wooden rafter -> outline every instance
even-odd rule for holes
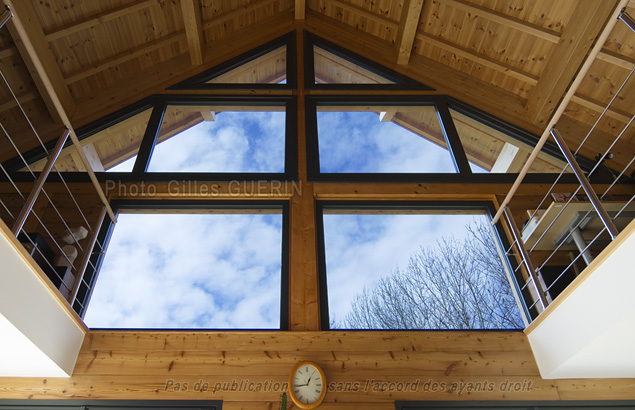
[[[306,11],[306,0],[295,0],[295,19],[298,20],[303,20],[305,19]]]
[[[560,40],[560,35],[556,32],[544,28],[512,17],[481,6],[476,5],[463,0],[437,0],[440,2],[449,6],[466,11],[484,18],[537,37],[551,42],[556,43]]]
[[[56,121],[60,119],[54,104],[50,97],[43,79],[38,74],[33,60],[12,22],[18,20],[22,25],[48,77],[50,84],[58,97],[63,108],[68,115],[72,114],[76,108],[74,100],[65,82],[61,71],[50,49],[37,16],[30,2],[26,1],[20,1],[4,0],[6,5],[13,11],[14,16],[8,25],[12,38],[34,81],[38,90],[42,97],[52,118]]]
[[[535,76],[519,69],[495,60],[487,56],[451,43],[440,38],[432,36],[426,33],[417,33],[416,38],[421,41],[438,47],[462,57],[467,58],[477,63],[525,82],[532,85],[536,84],[539,79]]]
[[[211,19],[203,22],[203,31],[213,27],[221,26],[226,23],[236,18],[247,14],[259,8],[264,7],[270,4],[270,0],[255,0],[246,5],[243,7],[238,7]]]
[[[554,110],[558,105],[562,97],[576,76],[587,55],[593,46],[597,38],[603,30],[605,23],[614,10],[618,0],[597,2],[590,2],[583,7],[577,7],[570,19],[569,23],[540,76],[540,80],[532,90],[526,105],[530,118],[539,124],[547,123]]]
[[[421,14],[424,1],[422,0],[405,0],[403,5],[401,17],[397,35],[397,64],[408,64],[412,50]]]
[[[94,64],[88,68],[83,68],[74,72],[67,74],[65,80],[67,84],[73,83],[134,59],[151,52],[179,41],[186,31],[181,30],[164,37],[118,54],[107,58]]]
[[[202,28],[202,24],[199,0],[181,0],[181,5],[185,29],[187,38],[190,57],[193,65],[202,65],[204,58],[203,54],[204,50],[204,44]]]
[[[82,20],[73,22],[50,31],[46,33],[46,39],[49,41],[53,41],[67,36],[73,33],[87,29],[117,18],[136,12],[160,3],[160,0],[140,0],[123,5],[98,15],[89,17]]]

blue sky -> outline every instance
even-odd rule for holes
[[[177,328],[278,328],[280,315],[281,215],[157,214],[120,214],[85,319],[88,327]],[[405,267],[410,255],[421,247],[431,245],[443,235],[463,236],[466,224],[473,220],[473,215],[454,216],[432,215],[324,215],[330,313],[340,319],[349,311],[352,298],[366,286],[371,287],[382,276],[389,274],[397,267]],[[282,172],[284,168],[284,112],[221,112],[215,122],[203,122],[160,144],[155,148],[149,170],[169,172]],[[377,114],[370,112],[318,112],[321,168],[325,172],[455,172],[448,151],[390,122],[380,122]]]
[[[193,214],[120,214],[84,320],[89,327],[189,328],[278,328],[280,317],[280,299],[282,215]]]
[[[391,122],[380,122],[377,114],[370,112],[317,112],[321,172],[367,172],[378,173],[383,172],[406,173],[436,172],[451,173],[456,172],[448,151],[421,137]]]
[[[371,290],[382,276],[386,276],[391,273],[398,267],[402,269],[406,268],[410,256],[422,247],[434,246],[440,237],[453,235],[458,238],[463,238],[466,234],[465,226],[477,218],[485,218],[484,215],[431,215],[410,214],[406,215],[324,214],[324,222],[326,265],[329,300],[329,315],[331,319],[342,320],[350,310],[352,299],[366,287]]]

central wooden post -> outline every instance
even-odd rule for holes
[[[320,331],[320,315],[317,258],[317,246],[315,212],[315,202],[312,184],[308,183],[307,174],[305,117],[304,60],[303,37],[302,24],[298,24],[296,49],[297,63],[298,87],[297,91],[298,107],[298,178],[301,189],[293,192],[290,207],[290,250],[289,329],[293,331]]]

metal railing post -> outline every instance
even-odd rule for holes
[[[619,233],[617,228],[608,214],[602,205],[601,202],[571,152],[556,128],[554,126],[551,130],[551,134],[568,162],[580,183],[586,194],[612,238],[615,239]]]
[[[635,20],[623,9],[619,16],[618,16],[620,20],[622,20],[631,30],[635,32]]]
[[[64,132],[60,137],[49,157],[45,166],[38,177],[35,184],[29,195],[12,228],[13,234],[17,236],[21,230],[39,195],[50,172],[53,167],[55,162],[64,146],[67,139],[70,134],[69,128],[65,128]]]
[[[543,282],[539,279],[535,269],[531,261],[530,256],[526,249],[520,233],[516,225],[508,208],[504,208],[504,213],[511,231],[524,263],[535,286],[539,296],[540,303],[542,304],[543,310],[548,306],[549,302],[546,296],[547,293],[543,286]]]
[[[13,15],[12,12],[9,7],[5,6],[5,10],[1,16],[0,17],[0,29],[4,26],[9,19],[14,16]]]
[[[68,301],[71,306],[72,307],[77,297],[78,292],[82,282],[84,279],[84,275],[90,261],[99,233],[100,226],[101,226],[108,210],[103,206],[96,224],[94,226],[92,235],[88,244],[80,266],[77,272],[77,276],[70,293]]]

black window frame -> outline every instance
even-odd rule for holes
[[[167,88],[167,90],[292,90],[297,88],[298,81],[297,72],[296,45],[296,32],[292,31],[284,35],[226,61],[174,85]],[[280,47],[287,45],[286,68],[286,84],[240,83],[213,83],[209,84],[205,82],[229,72],[238,67],[266,54],[275,50]]]
[[[148,109],[153,109],[137,155],[132,172],[95,172],[101,183],[110,180],[116,180],[124,182],[142,181],[149,182],[167,182],[175,179],[192,180],[203,182],[227,182],[237,180],[245,180],[258,181],[266,180],[291,181],[297,179],[298,171],[297,148],[297,97],[290,95],[271,96],[223,95],[161,95],[153,96],[131,105],[112,114],[78,129],[77,133],[80,140],[88,137]],[[285,116],[284,159],[284,172],[158,172],[151,172],[147,171],[160,129],[163,117],[168,106],[180,106],[193,105],[258,106],[262,107],[271,106],[284,107]],[[88,180],[84,173],[66,173],[73,182],[83,182]]]
[[[370,200],[348,200],[344,201],[332,200],[317,200],[316,205],[316,227],[318,254],[318,270],[320,305],[320,325],[322,331],[340,331],[344,332],[357,331],[434,331],[438,329],[330,329],[330,321],[328,301],[328,290],[326,266],[325,240],[323,219],[324,209],[332,209],[358,211],[369,210],[385,210],[406,211],[410,209],[424,210],[465,211],[481,211],[491,219],[496,212],[494,204],[490,201],[463,201],[459,200],[453,201],[416,200],[392,201]],[[531,295],[526,288],[521,290],[518,284],[524,282],[515,260],[511,257],[507,257],[508,268],[515,276],[513,292],[518,295],[522,295],[519,311],[525,321],[534,315],[526,308],[531,305]],[[498,221],[494,228],[501,246],[505,249],[509,249],[510,245],[506,235],[502,222]],[[493,331],[490,329],[472,329],[469,331]],[[523,329],[510,329],[507,331],[523,331]]]
[[[289,201],[281,200],[228,200],[224,199],[206,200],[164,199],[124,199],[111,201],[111,207],[117,215],[122,210],[138,210],[142,211],[163,210],[190,210],[194,211],[207,210],[240,210],[279,209],[282,217],[281,269],[280,320],[279,329],[255,329],[241,328],[237,329],[219,328],[190,328],[182,329],[170,328],[166,329],[156,328],[124,328],[128,331],[159,331],[163,330],[174,331],[184,330],[191,331],[283,331],[289,330],[289,271],[290,257],[289,253],[290,245],[290,213]],[[100,270],[107,252],[110,239],[114,231],[116,224],[106,217],[98,232],[97,241],[101,246],[100,250],[93,249],[90,259],[72,307],[79,316],[83,319],[90,301]],[[118,328],[112,330],[125,330]]]
[[[408,91],[418,90],[421,91],[435,91],[432,87],[428,86],[386,67],[385,66],[337,45],[320,37],[309,31],[304,30],[303,37],[304,45],[304,88],[307,90],[335,90],[343,88],[354,91],[367,90]],[[315,84],[314,49],[315,45],[337,56],[345,59],[371,72],[394,82],[394,84],[348,84],[344,83],[324,84]]]

